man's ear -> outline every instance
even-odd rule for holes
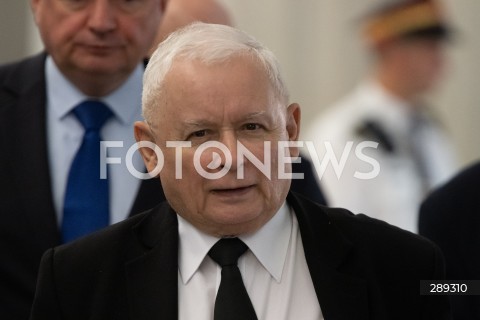
[[[297,141],[299,137],[300,128],[301,112],[299,104],[295,103],[290,104],[287,109],[286,127],[289,139],[289,141]],[[299,155],[299,151],[298,147],[290,147],[290,156],[294,157]]]
[[[155,139],[153,134],[149,126],[146,122],[142,121],[138,121],[134,123],[134,135],[137,142],[138,143],[142,141],[150,142],[155,144]],[[140,147],[139,151],[142,157],[148,172],[154,171],[158,163],[158,159],[154,149],[147,147]]]

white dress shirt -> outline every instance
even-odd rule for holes
[[[57,215],[57,222],[61,225],[65,193],[70,166],[81,144],[84,133],[83,127],[71,111],[81,102],[89,98],[82,93],[62,75],[50,56],[46,59],[47,107],[47,132],[48,150],[54,203]],[[123,148],[108,148],[108,157],[121,157],[121,164],[107,164],[108,169],[110,200],[110,223],[121,221],[127,217],[135,199],[141,181],[129,173],[125,164],[125,156],[128,150],[135,142],[133,131],[133,122],[142,119],[141,110],[142,79],[144,68],[140,63],[127,81],[115,91],[101,100],[110,107],[114,115],[106,122],[101,131],[102,141],[123,141]],[[137,151],[132,159],[137,170],[141,171],[144,166],[140,156]]]
[[[258,319],[267,320],[289,320],[293,319],[312,320],[322,320],[323,318],[319,303],[315,292],[306,261],[297,220],[294,213],[285,203],[272,219],[256,233],[239,237],[250,249],[239,258],[238,264],[246,289],[257,315]],[[212,320],[216,295],[221,281],[221,268],[207,255],[209,250],[219,239],[200,232],[184,219],[179,216],[179,272],[178,276],[179,294],[179,320]]]

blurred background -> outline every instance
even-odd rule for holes
[[[219,0],[229,10],[235,25],[253,35],[271,49],[279,59],[291,93],[291,100],[301,103],[302,109],[302,129],[304,133],[310,125],[312,118],[350,91],[365,75],[368,69],[370,57],[368,50],[362,43],[359,31],[359,19],[383,0]],[[443,0],[447,15],[456,31],[455,40],[448,45],[449,67],[444,79],[434,93],[429,97],[429,101],[450,133],[460,156],[460,164],[464,165],[480,158],[480,56],[480,0]],[[40,41],[30,12],[28,0],[2,0],[0,4],[0,63],[12,61],[42,50],[42,45]]]

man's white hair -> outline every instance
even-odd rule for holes
[[[189,61],[197,60],[207,65],[224,62],[236,56],[243,55],[250,56],[259,61],[264,68],[276,93],[278,102],[286,106],[289,99],[289,95],[281,75],[278,61],[272,52],[252,37],[244,32],[229,26],[196,22],[174,32],[164,41],[159,45],[151,57],[146,69],[143,80],[142,110],[144,118],[151,124],[154,117],[155,107],[161,101],[165,78],[176,58],[180,58]]]

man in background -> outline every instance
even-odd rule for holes
[[[158,33],[156,37],[155,46],[151,49],[152,53],[156,48],[157,44],[164,40],[172,32],[193,22],[198,21],[217,24],[232,25],[232,19],[230,14],[226,8],[217,0],[169,0],[166,10],[164,19],[163,19]]]
[[[480,164],[477,162],[462,171],[447,183],[431,193],[422,204],[419,216],[419,233],[436,243],[441,249],[444,254],[446,263],[446,278],[453,281],[472,280],[480,280],[480,257],[478,253],[480,249],[480,198],[478,192],[480,188]],[[480,295],[450,295],[453,319],[458,320],[480,319]]]
[[[437,0],[404,0],[392,2],[375,10],[365,19],[364,28],[365,38],[374,55],[374,64],[370,75],[356,90],[314,121],[305,140],[313,140],[320,156],[329,148],[333,149],[339,162],[345,164],[334,170],[330,168],[318,173],[330,205],[345,207],[355,212],[362,212],[413,232],[417,232],[417,217],[419,205],[427,192],[450,176],[455,170],[455,162],[451,145],[442,127],[422,101],[425,95],[432,90],[443,73],[445,65],[444,46],[451,32]],[[363,149],[360,157],[355,151],[362,141],[372,141],[379,144]],[[380,171],[374,177],[360,178],[354,173],[369,173],[377,163]]]
[[[2,153],[0,160],[0,252],[0,319],[27,319],[34,294],[38,268],[41,256],[47,248],[72,240],[154,206],[164,198],[160,182],[156,179],[142,181],[133,176],[125,165],[127,151],[134,143],[132,124],[141,118],[141,97],[144,60],[154,40],[164,12],[166,0],[122,1],[92,0],[88,1],[32,0],[31,7],[45,47],[45,52],[22,61],[0,67],[0,146]],[[104,164],[106,179],[101,178],[100,140],[121,142],[123,146],[109,147],[104,157],[121,159],[121,164]],[[144,166],[138,154],[131,159],[136,170],[142,171]]]

